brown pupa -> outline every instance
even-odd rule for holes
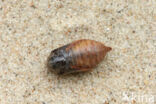
[[[83,72],[88,71],[92,69],[98,65],[104,58],[107,52],[111,50],[113,48],[106,46],[100,42],[92,40],[84,39],[80,40],[78,40],[66,45],[56,49],[52,51],[48,59],[48,67],[53,71],[57,72],[59,74],[66,74],[78,72]]]

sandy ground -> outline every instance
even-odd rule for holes
[[[0,104],[152,104],[156,103],[156,0],[0,0]],[[91,39],[99,41],[113,48],[113,51],[109,52],[103,62],[91,72],[67,76],[59,76],[53,73],[49,73],[46,66],[46,60],[52,50],[77,39]]]

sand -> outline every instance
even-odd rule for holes
[[[155,104],[156,102],[156,0],[0,0],[0,104]],[[54,73],[50,73],[47,68],[46,65],[47,58],[52,50],[66,44],[79,39],[90,39],[102,42],[107,46],[112,47],[112,51],[108,53],[106,57],[99,66],[90,72],[77,74],[66,76],[59,76]]]

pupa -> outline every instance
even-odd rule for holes
[[[84,72],[89,71],[96,67],[104,58],[105,57],[107,52],[108,52],[113,49],[112,48],[104,45],[103,43],[94,40],[84,39],[80,39],[82,40],[77,40],[72,42],[68,44],[53,50],[52,50],[50,55],[48,58],[47,64],[48,68],[52,71],[54,71],[59,74],[66,74],[80,72]]]

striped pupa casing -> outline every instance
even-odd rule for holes
[[[48,58],[48,64],[47,64],[51,71],[54,71],[58,73],[59,74],[66,74],[78,72],[83,72],[88,71],[92,69],[98,65],[104,58],[107,52],[108,52],[113,48],[106,46],[100,42],[92,40],[84,39],[80,40],[78,40],[66,45],[56,49],[52,51],[49,57]]]

